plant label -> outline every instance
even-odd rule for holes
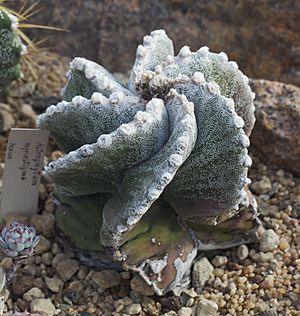
[[[3,186],[1,196],[1,216],[12,213],[29,216],[37,212],[39,188],[41,177],[41,173],[43,166],[44,156],[49,136],[49,131],[37,129],[13,128],[10,133],[6,150],[5,165],[3,179]]]

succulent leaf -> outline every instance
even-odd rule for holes
[[[137,49],[135,63],[131,72],[129,80],[129,88],[133,91],[137,91],[142,89],[143,81],[149,79],[157,66],[159,66],[169,58],[167,56],[174,57],[174,50],[172,41],[166,34],[165,30],[154,30],[151,34],[144,37],[143,41],[143,45],[139,45]]]
[[[239,70],[236,62],[228,61],[227,55],[223,52],[218,54],[210,52],[207,47],[202,47],[196,52],[191,52],[187,46],[184,46],[180,51],[173,63],[166,63],[162,66],[163,72],[167,77],[175,79],[180,74],[192,77],[195,72],[199,72],[203,74],[206,81],[209,82],[216,82],[220,89],[220,93],[227,98],[233,98],[235,109],[238,115],[242,117],[245,123],[244,130],[249,137],[255,121],[253,101],[254,95],[250,88],[248,78]]]
[[[241,195],[241,191],[247,183],[247,167],[247,148],[249,145],[249,140],[243,130],[244,122],[235,112],[234,108],[232,107],[233,101],[218,94],[218,85],[209,83],[207,84],[196,84],[192,82],[175,85],[175,89],[186,96],[195,106],[195,114],[197,122],[198,132],[196,144],[188,159],[178,171],[175,177],[166,189],[164,196],[173,208],[186,220],[190,218],[199,217],[200,222],[203,216],[213,216],[229,210],[235,207],[239,201]]]
[[[57,227],[64,232],[64,235],[73,242],[76,247],[87,250],[96,251],[103,250],[103,246],[99,240],[100,228],[102,224],[102,211],[105,204],[111,196],[110,194],[96,194],[92,195],[88,195],[76,197],[57,195],[57,197],[62,205],[58,206],[56,212]],[[81,234],[77,234],[79,230]]]
[[[126,240],[119,249],[123,258],[125,267],[139,273],[149,285],[151,285],[157,294],[161,295],[178,287],[184,286],[184,275],[189,273],[193,260],[197,253],[195,242],[186,229],[182,225],[178,219],[175,212],[162,200],[157,200],[150,208],[147,212],[128,234]]]
[[[63,92],[64,99],[67,101],[71,101],[74,97],[79,95],[90,99],[94,92],[99,92],[108,98],[112,92],[121,92],[127,95],[133,94],[125,87],[108,71],[103,67],[95,63],[84,58],[76,57],[70,64],[70,69],[67,75],[68,79],[68,84],[64,87]]]
[[[119,190],[119,197],[113,199],[104,210],[104,221],[101,231],[102,239],[102,243],[107,246],[117,246],[120,238],[122,240],[122,235],[132,228],[141,218],[147,211],[152,204],[161,194],[165,188],[172,180],[175,175],[177,170],[188,157],[194,146],[196,139],[197,130],[193,103],[189,102],[184,95],[178,94],[175,90],[171,90],[166,100],[166,110],[167,108],[170,127],[170,134],[168,142],[165,145],[157,154],[127,171],[125,175]]]
[[[49,130],[59,146],[66,152],[76,149],[86,144],[91,144],[95,143],[100,135],[111,133],[123,124],[126,124],[132,121],[137,112],[145,110],[146,102],[137,97],[130,96],[126,96],[121,92],[114,93],[108,98],[97,92],[92,95],[90,100],[80,96],[74,97],[71,102],[62,101],[56,105],[53,105],[47,108],[46,113],[40,115],[37,123],[38,127]]]
[[[119,191],[119,186],[123,177],[125,170],[151,157],[161,149],[167,140],[169,128],[168,115],[162,100],[156,99],[152,99],[146,106],[146,112],[138,111],[134,117],[134,120],[127,124],[123,124],[116,130],[109,134],[104,134],[99,137],[96,143],[85,145],[74,151],[70,152],[62,158],[50,163],[46,170],[56,186],[57,191],[61,194],[72,196],[77,196],[102,192],[108,192],[115,193]],[[77,181],[79,177],[82,181]]]

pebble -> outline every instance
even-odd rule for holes
[[[245,245],[240,245],[237,250],[237,255],[238,259],[243,260],[244,260],[248,257],[249,253],[249,250],[247,246]]]
[[[125,309],[125,313],[128,313],[130,315],[135,315],[140,313],[142,309],[141,305],[137,303],[133,304],[132,304],[126,307]]]
[[[264,311],[258,313],[257,316],[278,316],[278,314],[276,308],[271,308],[271,309]]]
[[[44,313],[45,316],[54,316],[52,315],[56,314],[56,309],[50,299],[34,299],[30,304],[31,313],[32,312],[37,312]]]
[[[40,235],[40,239],[38,244],[37,244],[35,252],[37,253],[35,254],[41,254],[47,252],[51,247],[51,243],[47,238],[42,235]]]
[[[51,264],[53,268],[56,268],[59,263],[64,260],[70,259],[70,257],[64,253],[58,253],[52,260]]]
[[[107,289],[110,288],[120,285],[121,280],[121,276],[119,272],[115,270],[101,270],[103,271],[95,272],[93,273],[92,280],[101,288]]]
[[[191,308],[187,307],[183,307],[179,309],[177,313],[178,316],[190,316],[192,315],[192,311],[193,311]]]
[[[198,305],[195,311],[195,316],[217,316],[218,314],[218,305],[214,302],[210,300],[204,299],[202,299],[198,304]]]
[[[130,284],[130,285],[133,290],[138,292],[145,296],[151,296],[155,294],[154,290],[138,275],[136,275],[131,279]]]
[[[270,192],[272,188],[272,184],[268,176],[263,176],[261,180],[253,183],[251,186],[251,190],[256,194],[258,195],[265,194]]]
[[[196,288],[200,287],[201,289],[205,284],[211,275],[213,274],[214,268],[213,266],[206,257],[204,257],[194,263],[192,275],[193,283],[194,287]]]
[[[49,277],[45,277],[45,281],[46,285],[50,291],[51,290],[53,293],[57,293],[63,288],[64,282],[60,279],[55,277],[51,278]]]
[[[78,271],[79,267],[79,263],[77,260],[73,259],[65,259],[58,263],[57,267],[56,265],[56,270],[58,274],[63,281],[67,281],[70,280],[73,275]]]
[[[28,302],[30,302],[34,300],[34,299],[38,299],[46,297],[45,296],[44,294],[39,288],[35,287],[34,287],[30,289],[30,290],[23,294],[23,299]]]
[[[53,214],[44,213],[43,215],[36,214],[31,217],[29,222],[31,226],[34,226],[38,234],[42,234],[46,237],[49,238],[53,236],[54,234],[54,229],[55,219],[53,215]]]
[[[278,247],[279,241],[279,237],[275,232],[273,229],[267,229],[263,234],[260,240],[260,250],[263,252],[268,252],[274,250]]]
[[[44,264],[50,266],[52,262],[53,256],[51,252],[45,252],[47,253],[43,253],[41,256],[41,259]]]
[[[216,267],[220,267],[227,264],[228,260],[226,256],[221,256],[220,255],[216,256],[212,261],[212,264]]]
[[[267,276],[260,284],[260,288],[265,289],[270,289],[274,287],[274,277],[270,275],[271,276]]]
[[[287,239],[283,237],[284,238],[280,238],[279,243],[279,248],[284,251],[290,248],[289,241],[288,243]]]
[[[198,297],[198,293],[196,292],[194,288],[189,288],[191,289],[186,289],[181,292],[183,293],[189,297],[194,298]]]
[[[168,312],[161,315],[162,316],[177,316],[177,313],[174,311],[170,311]]]

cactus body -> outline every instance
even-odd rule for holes
[[[159,295],[171,290],[180,289],[187,285],[190,268],[198,250],[205,250],[230,247],[252,240],[258,223],[255,201],[247,189],[247,172],[252,160],[247,153],[249,138],[254,122],[253,94],[247,80],[234,62],[230,62],[224,53],[216,54],[203,47],[193,54],[188,47],[183,47],[175,58],[172,42],[163,30],[157,30],[144,38],[144,43],[138,47],[136,59],[127,88],[102,67],[83,58],[76,58],[71,62],[67,85],[63,90],[65,101],[50,107],[38,119],[38,127],[50,130],[59,145],[67,153],[63,157],[50,163],[45,170],[55,184],[57,197],[68,210],[59,207],[56,215],[58,227],[78,248],[94,251],[105,251],[111,254],[112,259],[122,262],[124,268],[138,272]]]
[[[18,21],[16,17],[2,9],[0,9],[0,95],[7,96],[8,88],[11,82],[21,77],[21,71],[20,60],[22,55],[26,52],[26,48],[23,44],[16,30],[17,29]]]

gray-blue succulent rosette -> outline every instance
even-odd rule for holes
[[[4,227],[1,233],[0,240],[0,248],[8,257],[15,258],[27,257],[32,255],[40,239],[40,238],[36,233],[35,227],[30,227],[23,224],[17,222],[13,222],[10,226]]]
[[[132,70],[127,87],[100,65],[82,58],[75,58],[70,64],[68,82],[63,91],[65,101],[49,107],[46,112],[38,117],[38,127],[49,130],[65,155],[47,166],[45,170],[55,185],[55,194],[61,204],[69,206],[56,211],[57,225],[62,233],[79,248],[94,251],[109,250],[113,259],[122,262],[123,267],[137,272],[160,295],[186,285],[191,266],[198,251],[230,247],[253,240],[258,223],[255,200],[247,188],[249,181],[247,174],[252,159],[248,156],[249,137],[255,120],[253,102],[254,96],[248,84],[248,79],[239,69],[235,62],[229,61],[225,53],[211,53],[206,46],[193,53],[186,45],[175,57],[172,42],[163,30],[157,30],[144,37],[143,45],[138,45],[136,60]]]

